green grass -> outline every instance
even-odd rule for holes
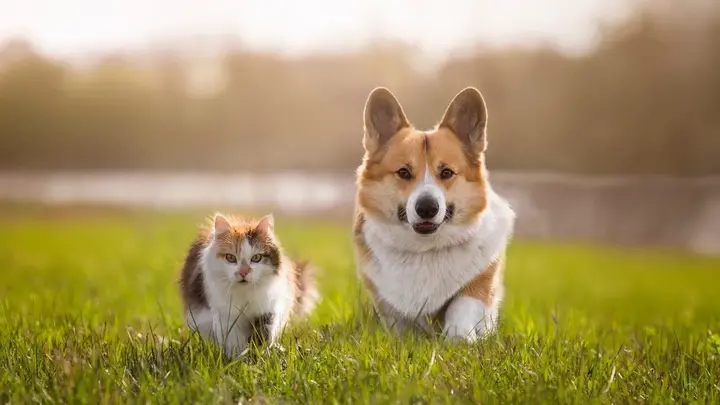
[[[507,298],[502,310],[502,327],[497,335],[477,345],[448,344],[438,340],[391,336],[369,321],[368,308],[355,277],[348,224],[277,219],[277,228],[288,251],[314,260],[321,268],[322,302],[310,322],[287,330],[282,339],[284,351],[252,352],[242,361],[224,362],[220,351],[189,334],[183,326],[175,276],[201,215],[70,211],[45,212],[34,209],[0,217],[0,403],[236,403],[240,401],[326,403],[720,403],[720,260],[682,254],[514,242],[509,254],[506,278]]]

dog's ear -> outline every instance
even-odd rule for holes
[[[453,98],[446,111],[439,126],[450,129],[463,143],[468,150],[473,153],[478,154],[485,151],[487,144],[486,134],[487,118],[487,110],[485,102],[480,92],[475,87],[467,87],[461,91]]]
[[[382,87],[378,87],[371,92],[366,102],[364,110],[364,137],[363,144],[366,150],[374,150],[381,146],[400,130],[410,126],[410,125],[399,102],[393,94],[386,88]]]

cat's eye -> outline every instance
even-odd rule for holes
[[[250,260],[254,263],[257,263],[261,261],[263,256],[260,254],[256,254],[252,256]]]
[[[237,259],[235,255],[231,254],[225,254],[224,258],[225,258],[226,261],[233,264],[237,263]]]

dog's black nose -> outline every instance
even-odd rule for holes
[[[439,211],[439,205],[437,200],[430,195],[422,195],[417,199],[415,206],[415,210],[418,215],[421,219],[427,220],[431,219],[435,217]]]

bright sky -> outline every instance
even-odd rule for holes
[[[592,42],[600,20],[623,12],[624,0],[0,0],[0,41],[15,36],[25,36],[46,52],[63,55],[74,55],[111,48],[142,47],[149,42],[197,35],[208,36],[229,34],[239,36],[250,46],[270,48],[294,53],[322,49],[337,49],[360,45],[370,38],[380,36],[397,38],[414,44],[431,54],[440,54],[478,41],[491,44],[537,41],[551,42],[567,50],[580,50]]]

